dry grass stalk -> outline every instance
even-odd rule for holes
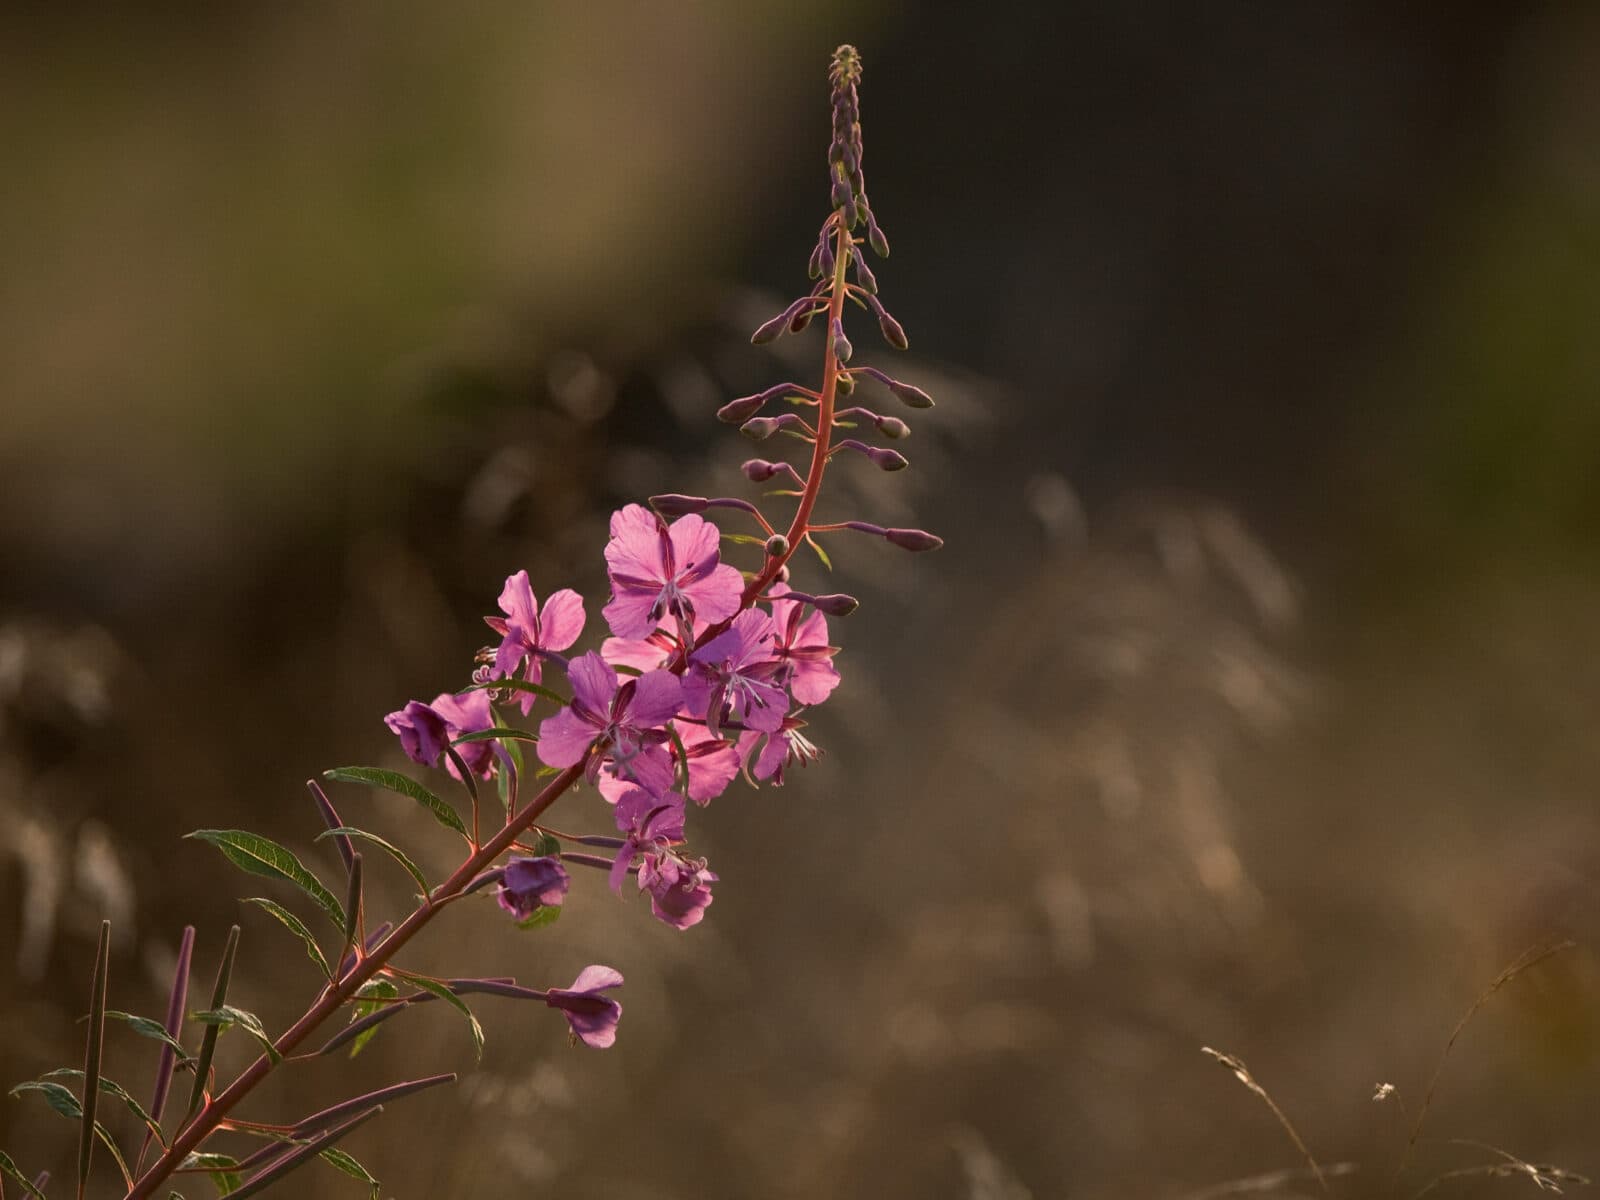
[[[1179,1200],[1219,1200],[1223,1197],[1276,1191],[1288,1185],[1318,1176],[1310,1169],[1297,1167],[1281,1169],[1219,1183],[1184,1195]],[[1335,1162],[1322,1168],[1321,1175],[1328,1178],[1347,1176],[1359,1171],[1359,1164],[1352,1162]]]
[[[1266,1090],[1252,1075],[1245,1064],[1236,1056],[1208,1047],[1202,1047],[1202,1052],[1210,1056],[1227,1069],[1243,1084],[1263,1100],[1306,1161],[1312,1173],[1324,1194],[1329,1194],[1327,1181],[1323,1171],[1288,1118]]]
[[[1477,1013],[1492,996],[1515,978],[1553,956],[1576,945],[1570,939],[1551,944],[1536,944],[1524,951],[1509,963],[1474,1001],[1453,1029],[1442,1052],[1414,1122],[1404,1151],[1392,1179],[1397,1182],[1409,1163],[1419,1138],[1445,1064],[1461,1034]]]
[[[1476,1176],[1503,1178],[1526,1176],[1541,1190],[1562,1194],[1561,1183],[1590,1184],[1587,1177],[1554,1165],[1530,1163],[1498,1147],[1484,1143],[1462,1139],[1452,1139],[1452,1144],[1472,1146],[1498,1155],[1505,1161],[1455,1169],[1437,1176],[1414,1195],[1413,1200],[1419,1200],[1439,1185],[1452,1179]]]

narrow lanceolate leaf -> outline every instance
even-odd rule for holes
[[[270,899],[258,897],[244,899],[243,903],[256,905],[272,916],[294,935],[302,941],[312,962],[331,980],[332,976],[331,969],[315,938],[298,917]]]
[[[179,1167],[179,1171],[205,1171],[220,1194],[231,1193],[241,1186],[244,1176],[236,1169],[240,1166],[238,1160],[226,1154],[205,1152],[190,1153]]]
[[[537,742],[539,738],[534,733],[512,727],[495,727],[462,735],[453,741],[452,745],[460,745],[489,740],[498,740]]]
[[[819,543],[808,533],[805,538],[806,544],[811,548],[825,568],[831,572],[833,565],[830,557]]]
[[[380,1184],[360,1162],[344,1151],[334,1148],[319,1151],[320,1158],[342,1172],[368,1184],[370,1200],[378,1200],[380,1193]]]
[[[204,1098],[220,1027],[211,1024],[205,1029],[195,1069],[196,1076],[188,1110],[190,1115],[197,1111]],[[225,1003],[240,932],[239,926],[231,926],[224,948],[212,994],[211,1009],[221,1008]]]
[[[391,968],[394,973],[409,983],[447,1003],[464,1017],[468,1023],[477,1061],[481,1062],[485,1039],[481,1024],[467,1004],[446,985],[432,979]]]
[[[38,1187],[17,1167],[12,1159],[3,1152],[0,1152],[0,1173],[10,1178],[21,1186],[28,1195],[36,1200],[47,1200],[44,1192]]]
[[[331,781],[359,783],[377,787],[410,797],[430,812],[438,822],[464,838],[468,838],[466,827],[459,816],[449,804],[422,785],[399,772],[367,767],[347,767],[326,771],[323,776]]]
[[[87,1184],[92,1159],[99,1095],[99,1085],[109,967],[110,921],[102,921],[97,948],[96,963],[93,978],[84,1070],[84,1093],[81,1100],[83,1115],[77,1168],[78,1196],[82,1200]]]
[[[128,1186],[132,1186],[132,1178],[121,1150],[104,1125],[99,1122],[90,1123],[84,1120],[84,1111],[77,1098],[71,1090],[60,1084],[44,1080],[24,1082],[12,1088],[10,1094],[14,1096],[28,1092],[39,1092],[54,1111],[67,1118],[82,1123],[84,1128],[91,1128],[93,1134],[109,1151]],[[99,1091],[96,1087],[96,1097]]]
[[[247,872],[292,883],[303,891],[326,913],[337,929],[343,930],[345,922],[344,914],[338,900],[300,861],[292,852],[264,837],[242,830],[198,830],[185,836],[215,845],[229,860]]]
[[[356,993],[352,1023],[373,1015],[399,1002],[399,989],[388,979],[374,979],[363,985]],[[378,1029],[374,1026],[364,1030],[354,1038],[349,1057],[355,1058],[376,1033]]]
[[[147,1110],[129,1093],[118,1083],[102,1075],[98,1082],[99,1091],[112,1096],[122,1101],[164,1147],[166,1143],[159,1125]],[[64,1068],[45,1073],[44,1079],[61,1078],[81,1079],[84,1073],[76,1069]]]
[[[144,1037],[161,1042],[185,1062],[189,1061],[188,1052],[176,1038],[168,1033],[161,1024],[149,1018],[115,1010],[108,1010],[105,1015],[109,1019],[113,1019],[126,1023],[132,1031]]]
[[[345,826],[324,833],[318,836],[318,840],[332,836],[340,836],[359,839],[377,846],[386,852],[403,868],[409,873],[425,897],[429,891],[429,886],[421,871],[406,854],[391,843],[379,836],[357,828]]]
[[[274,1064],[281,1062],[281,1057],[258,1017],[254,1014],[231,1005],[222,1005],[217,1008],[192,1014],[192,1019],[224,1030],[236,1026],[245,1030],[263,1047],[263,1051]]]

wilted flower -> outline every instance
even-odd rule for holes
[[[433,766],[452,741],[466,734],[493,728],[496,722],[488,695],[482,689],[460,694],[442,693],[430,704],[412,700],[403,708],[386,716],[384,724],[401,739],[402,747],[408,756],[422,765]],[[493,773],[495,750],[491,741],[466,743],[455,750],[472,774],[487,778]],[[459,778],[460,773],[452,760],[447,765],[451,774]]]
[[[570,885],[570,876],[558,859],[549,856],[512,858],[506,865],[496,897],[500,907],[520,920],[526,920],[542,907],[560,907]]]
[[[583,968],[569,989],[551,988],[546,992],[546,1004],[563,1012],[575,1036],[591,1047],[607,1048],[614,1044],[622,1009],[621,1003],[599,993],[624,984],[623,976],[613,968],[601,965],[591,965]]]

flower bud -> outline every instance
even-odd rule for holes
[[[791,318],[791,313],[787,308],[784,312],[764,323],[752,334],[751,339],[752,344],[759,345],[769,343],[777,339],[785,330]]]
[[[751,482],[760,483],[767,482],[779,473],[783,468],[781,464],[759,459],[746,460],[741,466],[741,470]]]
[[[707,498],[676,494],[662,494],[650,498],[651,505],[661,516],[672,519],[690,514],[697,514],[705,511],[709,504]]]
[[[910,429],[905,421],[892,417],[878,417],[876,421],[876,427],[883,435],[892,439],[900,439],[909,435]]]
[[[836,390],[838,395],[847,396],[853,393],[855,384],[852,375],[847,372],[840,372],[836,378]]]
[[[875,276],[866,262],[865,255],[857,249],[852,251],[852,265],[857,279],[863,288],[870,294],[877,294],[879,290]]]
[[[865,452],[870,461],[884,471],[897,471],[905,468],[909,465],[906,457],[896,451],[886,448],[868,447]]]
[[[809,602],[819,611],[831,616],[847,616],[859,607],[859,601],[854,597],[841,593],[811,597]]]
[[[809,324],[815,311],[813,308],[808,307],[802,309],[795,313],[788,326],[788,333],[797,334],[803,331]]]
[[[907,406],[918,409],[927,409],[934,406],[933,400],[927,393],[916,387],[895,380],[888,385],[892,393]]]
[[[808,277],[815,280],[822,276],[822,245],[820,241],[813,249],[810,256],[807,269]]]
[[[789,543],[787,537],[781,534],[774,534],[767,541],[765,545],[765,553],[770,558],[784,557],[789,551]]]
[[[740,428],[740,432],[754,440],[764,440],[776,433],[780,426],[778,419],[770,417],[757,417],[744,422]]]
[[[867,216],[867,226],[869,243],[874,252],[881,258],[887,258],[889,254],[889,242],[881,229],[877,224],[875,218],[869,209]]]
[[[766,403],[767,396],[763,393],[739,398],[721,407],[717,413],[718,419],[728,424],[739,424],[754,416]]]
[[[938,549],[944,544],[942,539],[926,531],[911,529],[886,529],[882,535],[891,544],[909,551],[918,552]]]
[[[885,310],[880,309],[878,315],[880,331],[886,342],[896,349],[905,350],[909,348],[908,340],[903,328],[895,318]]]
[[[834,355],[839,362],[848,362],[852,353],[852,346],[845,334],[841,320],[834,318],[831,328]]]

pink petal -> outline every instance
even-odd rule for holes
[[[670,649],[649,638],[628,639],[614,637],[605,639],[601,649],[602,657],[613,666],[627,666],[643,672],[654,670],[665,666],[671,655]]]
[[[591,651],[571,661],[568,670],[568,677],[573,686],[575,702],[599,717],[607,717],[619,685],[617,675],[598,653]]]
[[[790,691],[796,701],[804,705],[815,705],[824,702],[840,682],[839,673],[829,660],[794,660],[795,671],[789,682]]]
[[[612,599],[602,608],[602,613],[613,633],[619,638],[634,639],[647,638],[656,628],[658,623],[654,613],[654,607],[660,591],[645,592],[638,589],[616,586]]]
[[[499,600],[499,606],[511,622],[521,627],[526,635],[531,635],[537,623],[537,601],[532,591],[527,570],[521,570],[507,578]]]
[[[633,504],[613,513],[610,524],[611,539],[604,550],[610,573],[642,581],[665,581],[666,572],[658,518],[640,505]]]
[[[712,624],[725,620],[737,613],[743,598],[744,580],[738,569],[728,564],[720,564],[713,569],[705,579],[683,585],[683,590],[693,603],[697,620]]]
[[[639,729],[660,728],[677,715],[682,705],[682,684],[678,676],[667,670],[653,670],[640,677],[628,708],[628,723]]]
[[[586,620],[581,595],[570,589],[560,589],[547,598],[540,617],[540,647],[555,651],[562,651],[573,645],[581,634]]]
[[[704,577],[720,560],[720,529],[697,514],[689,514],[673,522],[668,531],[674,554],[676,578],[688,582]]]
[[[625,982],[623,976],[613,968],[601,965],[590,965],[583,969],[569,988],[564,990],[576,992],[588,992],[620,986]]]
[[[567,707],[541,723],[537,753],[540,760],[546,765],[559,768],[569,767],[581,761],[600,731],[596,726],[586,721]]]

